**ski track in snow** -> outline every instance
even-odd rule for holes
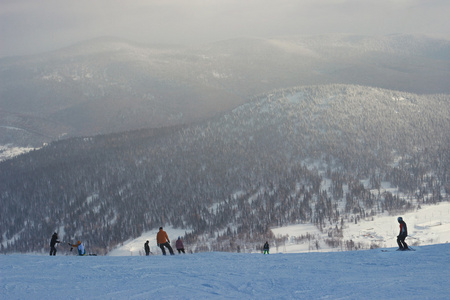
[[[401,252],[389,247],[389,252],[383,252],[379,249],[343,252],[271,254],[271,255],[226,253],[215,252],[168,256],[59,256],[53,257],[41,255],[0,255],[0,299],[62,298],[71,299],[272,299],[393,299],[399,297],[406,299],[447,299],[450,294],[450,243],[430,246],[415,247],[417,251]]]

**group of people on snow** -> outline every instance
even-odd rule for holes
[[[160,227],[156,238],[158,246],[161,250],[164,256],[165,254],[166,256],[166,252],[165,248],[167,248],[169,251],[171,255],[175,255],[173,249],[170,244],[170,240],[167,234],[168,233],[163,230],[163,227]],[[185,253],[184,245],[182,240],[179,236],[176,242],[176,248],[179,254],[184,253]],[[150,251],[149,241],[147,240],[144,245],[144,248],[146,256],[149,256],[151,252]]]
[[[163,230],[163,227],[160,227],[156,237],[157,243],[161,250],[163,255],[166,255],[166,251],[165,248],[169,249],[170,255],[174,255],[174,253],[173,249],[170,244],[170,240],[168,236],[166,231]],[[185,253],[183,242],[179,236],[176,242],[176,248],[179,254],[184,253]],[[148,240],[146,243],[146,247],[148,247]],[[145,248],[146,250],[146,255],[148,255],[147,252],[147,248]]]
[[[168,236],[166,231],[163,230],[163,227],[160,227],[156,237],[158,247],[160,247],[163,255],[166,255],[166,247],[169,251],[170,255],[174,255],[174,251],[170,244],[170,240]],[[398,250],[402,251],[410,249],[405,241],[408,234],[407,230],[407,226],[405,222],[402,217],[398,217],[397,220],[399,224],[400,230],[399,234],[397,237]],[[58,240],[58,236],[56,232],[54,232],[51,238],[50,245],[50,256],[55,256],[57,251],[55,245],[62,242]],[[70,251],[72,251],[72,248],[77,248],[78,254],[80,256],[85,256],[85,249],[84,245],[80,240],[75,244],[68,243],[71,247]],[[176,248],[179,254],[185,253],[184,245],[181,237],[178,237],[176,244]],[[145,255],[149,257],[150,253],[149,241],[147,240],[144,245]],[[267,240],[263,247],[263,254],[269,254],[269,244]]]
[[[167,255],[166,254],[165,248],[167,248],[172,256],[174,254],[173,250],[170,244],[170,241],[166,232],[165,232],[161,226],[157,235],[157,245],[161,248],[163,255]],[[397,237],[397,241],[399,248],[398,250],[409,250],[409,248],[405,241],[407,234],[407,226],[402,217],[398,217],[397,219],[400,225],[400,231]],[[179,236],[176,243],[176,247],[179,253],[185,253],[183,243]],[[263,254],[269,254],[270,247],[268,241],[266,241],[263,247]],[[144,246],[147,257],[150,252],[149,244],[148,246],[149,241],[147,240]]]
[[[58,234],[55,232],[54,232],[51,238],[50,245],[50,256],[55,256],[57,251],[56,246],[57,243],[61,243],[61,242],[58,238]],[[68,243],[71,247],[70,251],[72,251],[73,248],[77,248],[79,257],[80,256],[84,256],[85,255],[85,251],[84,244],[80,241],[79,241],[75,244]]]

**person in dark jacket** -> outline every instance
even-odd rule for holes
[[[405,222],[403,221],[402,217],[398,217],[398,219],[397,219],[400,225],[400,231],[398,236],[397,237],[397,241],[399,248],[398,250],[408,250],[408,246],[405,241],[406,238],[408,233],[407,232],[407,226]]]
[[[149,242],[148,239],[144,245],[144,249],[145,249],[146,256],[149,256],[150,252]]]
[[[56,248],[56,244],[61,242],[58,240],[58,236],[56,232],[55,231],[51,238],[50,245],[50,256],[55,256],[57,251]]]
[[[267,240],[263,247],[263,252],[264,250],[263,254],[269,254],[269,244]]]

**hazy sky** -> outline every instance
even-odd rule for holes
[[[0,57],[36,53],[55,49],[100,36],[116,36],[143,43],[191,43],[206,42],[237,37],[270,37],[284,35],[309,35],[335,33],[350,33],[376,35],[395,33],[417,33],[438,35],[450,38],[450,0],[444,0],[126,0],[0,0]]]

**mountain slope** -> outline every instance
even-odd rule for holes
[[[448,173],[450,162],[450,128],[448,95],[420,95],[356,86],[333,85],[295,88],[277,91],[260,97],[228,113],[205,122],[188,126],[158,129],[148,129],[118,134],[72,139],[52,143],[37,151],[0,163],[0,173],[2,246],[3,251],[39,251],[45,247],[40,241],[45,240],[50,232],[58,230],[73,238],[79,237],[90,242],[97,252],[107,252],[123,241],[140,236],[143,232],[165,225],[193,230],[184,238],[193,244],[198,243],[197,251],[212,250],[201,246],[200,235],[209,234],[216,242],[212,249],[234,251],[239,247],[267,238],[272,238],[269,227],[310,222],[323,230],[330,230],[330,237],[339,237],[341,224],[386,211],[393,212],[408,210],[422,203],[434,203],[448,199],[449,189]],[[389,182],[398,188],[397,194],[379,191],[383,182]]]
[[[0,286],[0,293],[8,299],[45,298],[49,296],[97,299],[111,298],[152,299],[163,297],[167,299],[298,299],[389,299],[399,294],[408,299],[447,299],[450,292],[448,281],[450,274],[450,244],[417,247],[415,252],[392,252],[384,253],[378,250],[325,253],[284,254],[267,255],[255,254],[207,253],[169,257],[158,256],[92,257],[17,255],[0,255],[0,266],[2,280]]]
[[[97,39],[47,54],[29,57],[0,59],[0,144],[11,143],[18,145],[39,147],[44,143],[65,137],[118,132],[149,127],[161,127],[188,123],[204,119],[247,102],[252,96],[276,89],[300,85],[311,85],[337,83],[356,84],[419,93],[450,93],[450,41],[417,36],[399,35],[380,37],[333,35],[310,37],[293,37],[266,39],[236,39],[188,48],[169,46],[145,46],[127,41],[110,38]]]

